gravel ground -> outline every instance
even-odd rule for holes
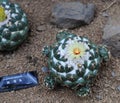
[[[0,55],[0,76],[24,72],[28,71],[37,70],[40,85],[35,87],[12,92],[0,93],[0,103],[114,103],[119,103],[120,99],[120,69],[119,65],[120,63],[120,59],[119,59],[112,57],[109,63],[105,64],[101,66],[101,71],[97,78],[92,87],[92,91],[90,95],[84,98],[76,96],[74,92],[73,91],[69,89],[64,87],[60,87],[54,90],[49,90],[43,86],[43,79],[45,75],[42,71],[41,69],[42,67],[47,65],[46,62],[45,58],[41,53],[42,47],[48,44],[52,44],[55,40],[56,35],[57,33],[60,29],[57,28],[49,23],[50,12],[54,4],[61,1],[80,1],[78,0],[11,0],[12,2],[16,2],[21,5],[21,6],[28,16],[30,26],[30,30],[28,39],[16,50],[12,52],[4,52],[6,53],[1,52]],[[110,5],[113,0],[79,0],[85,3],[90,2],[94,3],[96,6],[96,13],[95,18],[91,24],[80,28],[75,29],[70,31],[78,35],[85,36],[89,37],[91,40],[98,44],[102,42],[103,29],[106,22],[107,18],[102,16],[101,14],[103,9]],[[114,7],[119,6],[120,6],[120,4],[118,3],[114,5],[107,11],[111,14],[109,15],[113,15],[115,14],[110,12],[114,12]]]

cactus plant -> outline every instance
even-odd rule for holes
[[[72,89],[74,89],[79,96],[86,96],[90,91],[90,85],[98,73],[101,62],[103,61],[105,62],[109,60],[109,54],[110,54],[106,47],[101,45],[99,47],[87,38],[86,37],[78,36],[74,34],[66,32],[67,31],[61,31],[63,32],[59,32],[56,37],[57,42],[52,45],[53,46],[48,46],[44,47],[43,52],[48,58],[48,68],[49,72],[47,76],[45,77],[44,81],[46,86],[49,88],[53,89],[56,85],[56,84],[60,84],[60,85],[69,87]]]
[[[0,51],[4,51],[5,49],[5,51],[14,50],[16,48],[26,39],[28,31],[28,23],[26,15],[18,4],[9,2],[8,0],[0,0]]]

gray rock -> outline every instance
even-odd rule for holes
[[[114,7],[114,12],[115,10],[114,14],[111,14],[106,25],[105,26],[104,30],[103,28],[104,33],[102,39],[103,37],[103,43],[107,45],[108,45],[109,49],[110,47],[111,53],[114,57],[116,57],[120,58],[120,12],[119,8],[120,10],[119,6],[115,8]]]
[[[107,39],[103,40],[103,43],[108,46],[110,50],[112,55],[115,57],[120,58],[120,34],[117,34]]]
[[[108,39],[108,38],[113,36],[119,33],[120,33],[120,25],[116,24],[116,25],[109,24],[111,25],[106,25],[104,29],[104,32],[103,39]]]
[[[93,20],[95,12],[95,5],[93,4],[83,4],[79,2],[66,2],[64,3],[60,3],[56,4],[53,8],[52,13],[51,23],[56,24],[58,27],[63,28],[74,28],[80,26],[82,26],[86,24],[91,24],[89,23]]]
[[[120,33],[120,12],[119,8],[117,8],[113,11],[117,11],[115,13],[110,16],[106,25],[105,26],[104,31],[103,29],[104,32],[103,39],[107,39],[119,33]]]

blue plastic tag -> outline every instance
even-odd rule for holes
[[[38,85],[37,71],[36,73],[36,71],[32,71],[30,72],[29,72],[18,74],[11,75],[0,77],[0,92],[4,92],[16,90],[22,89]]]

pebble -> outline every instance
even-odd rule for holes
[[[120,93],[120,84],[118,87],[117,85],[117,89]]]
[[[111,74],[113,78],[114,77],[116,76],[116,75],[114,71],[113,70]]]
[[[46,29],[45,25],[41,25],[37,27],[37,31],[40,32],[47,30]]]
[[[49,69],[46,67],[42,67],[42,72],[47,73],[45,72],[49,72]]]
[[[96,99],[98,100],[102,100],[102,96],[98,95],[96,95]]]
[[[108,13],[107,12],[103,12],[102,15],[104,17],[109,17]]]

